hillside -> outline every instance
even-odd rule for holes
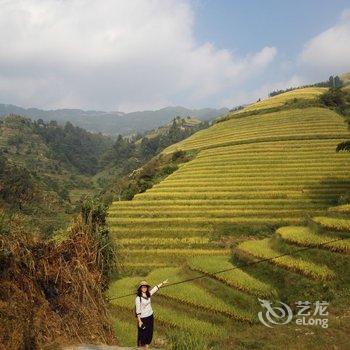
[[[109,195],[107,189],[115,182],[125,182],[124,177],[144,164],[168,146],[186,138],[197,131],[208,126],[208,122],[203,122],[196,118],[188,116],[184,118],[176,117],[170,122],[142,135],[133,135],[128,137],[120,135],[114,140],[101,134],[91,133],[68,122],[62,126],[55,121],[45,122],[43,120],[33,121],[25,117],[16,115],[11,115],[0,118],[0,202],[12,212],[23,212],[29,220],[45,226],[44,231],[48,232],[68,222],[70,216],[77,208],[82,197],[86,195],[104,195],[104,200],[108,201]],[[140,192],[136,187],[135,192]]]
[[[177,116],[177,117],[172,120],[172,121],[145,133],[144,136],[150,139],[154,138],[161,135],[166,135],[170,130],[172,126],[177,125],[180,129],[181,131],[185,131],[188,129],[195,129],[203,122],[197,118],[188,116],[184,118]]]
[[[282,347],[298,335],[292,324],[272,334],[258,322],[256,315],[259,309],[257,297],[280,300],[291,303],[297,300],[332,300],[335,306],[343,304],[350,277],[347,273],[349,246],[346,242],[323,247],[327,238],[342,237],[349,231],[347,211],[341,213],[345,218],[341,219],[327,208],[349,198],[350,188],[350,153],[336,152],[336,145],[350,138],[350,133],[343,117],[319,104],[317,96],[324,92],[324,88],[295,90],[252,105],[238,112],[233,112],[213,125],[164,150],[164,155],[185,151],[196,156],[149,190],[135,196],[132,201],[115,201],[109,209],[109,224],[117,239],[124,247],[126,277],[111,284],[110,297],[130,293],[139,279],[146,279],[152,284],[167,278],[172,283],[197,276],[199,271],[207,277],[174,287],[170,286],[161,291],[154,308],[163,328],[172,327],[191,335],[191,339],[200,339],[199,329],[209,333],[215,349],[230,348],[234,342],[250,348],[245,339],[254,333],[255,345],[264,349],[266,339],[274,339],[274,345]],[[127,312],[132,307],[133,298],[112,299],[117,331],[128,329]],[[239,267],[257,258],[265,259],[296,250],[295,245],[310,246],[313,250],[254,268]],[[312,336],[301,338],[307,349],[317,340],[321,349],[328,349],[332,341],[315,328]],[[337,344],[341,344],[348,329],[344,323],[336,337]],[[234,271],[216,275],[212,272],[237,266]],[[253,325],[244,328],[241,322]],[[337,315],[343,311],[339,306]]]
[[[136,224],[142,226],[142,233],[148,234],[147,228],[162,225],[176,228],[181,219],[192,218],[186,228],[193,227],[209,228],[216,223],[257,223],[268,224],[297,223],[307,215],[319,214],[336,201],[339,193],[350,188],[347,178],[350,166],[348,153],[335,153],[336,145],[350,136],[347,125],[341,116],[328,109],[316,107],[310,107],[249,116],[239,118],[233,117],[196,133],[183,141],[165,149],[163,153],[169,153],[179,150],[195,150],[199,152],[193,161],[187,163],[160,183],[144,193],[135,196],[132,202],[118,202],[111,208],[112,218],[114,211],[119,217],[116,221],[127,230],[128,222],[132,222],[134,231]],[[152,209],[152,200],[157,202],[158,210]],[[159,208],[161,202],[165,208]],[[142,209],[142,218],[138,213]]]
[[[340,78],[342,82],[344,87],[343,86],[343,90],[350,91],[350,73],[345,73],[340,76]]]
[[[69,123],[63,127],[54,122],[48,123],[33,122],[29,119],[19,116],[11,115],[0,119],[0,190],[0,205],[5,207],[11,212],[21,212],[33,223],[35,228],[41,227],[42,231],[48,233],[68,222],[70,214],[74,211],[74,200],[71,196],[72,191],[93,190],[91,177],[99,171],[99,159],[102,155],[112,144],[112,140],[104,136],[90,133]]]
[[[270,108],[280,106],[294,99],[311,100],[315,99],[316,97],[320,95],[327,90],[327,88],[313,87],[303,88],[286,92],[282,94],[254,103],[246,107],[245,111],[251,111],[266,108]]]
[[[87,111],[76,109],[45,110],[34,108],[22,108],[14,105],[6,104],[0,104],[0,117],[12,114],[16,114],[36,120],[41,119],[46,122],[50,122],[52,120],[56,121],[63,126],[66,122],[70,122],[74,125],[96,133],[100,132],[106,135],[115,136],[119,134],[125,135],[135,133],[146,132],[169,122],[176,116],[184,117],[193,116],[198,118],[203,121],[210,120],[227,112],[228,108],[214,109],[210,108],[198,109],[189,109],[182,107],[167,107],[159,110],[151,111],[142,111],[126,113],[121,112]]]

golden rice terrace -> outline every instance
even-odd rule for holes
[[[322,108],[303,108],[237,118],[234,113],[230,119],[216,124],[207,129],[198,132],[187,139],[166,149],[165,153],[177,150],[199,150],[195,159],[185,164],[159,184],[141,194],[136,195],[132,201],[122,201],[114,202],[110,209],[110,224],[117,237],[123,237],[126,243],[136,237],[162,238],[163,242],[157,239],[156,245],[164,246],[164,239],[168,239],[170,245],[181,247],[181,237],[192,240],[195,245],[206,245],[206,237],[215,232],[217,225],[241,223],[250,224],[297,224],[306,216],[321,215],[339,193],[350,188],[348,175],[350,170],[349,153],[335,152],[336,145],[350,136],[346,123],[341,116],[332,111]],[[300,90],[293,91],[296,96],[305,95]],[[210,249],[206,249],[206,254],[211,254]]]
[[[113,202],[109,212],[109,221],[112,232],[121,244],[126,255],[125,265],[133,275],[114,281],[109,290],[109,296],[114,297],[130,293],[141,278],[153,284],[168,278],[173,283],[204,274],[206,279],[199,279],[162,289],[154,300],[154,308],[161,332],[168,327],[195,334],[208,334],[225,348],[225,339],[241,330],[234,322],[257,323],[257,297],[289,301],[302,300],[304,288],[309,289],[317,300],[324,300],[322,283],[328,283],[334,289],[348,288],[350,274],[342,275],[342,271],[348,271],[350,246],[348,241],[338,241],[350,231],[350,206],[340,206],[329,209],[342,193],[350,189],[350,153],[336,151],[337,144],[350,138],[350,133],[343,118],[331,110],[315,107],[295,109],[287,108],[272,112],[264,111],[270,106],[274,107],[294,98],[311,100],[325,90],[312,88],[297,90],[251,105],[240,113],[233,113],[220,122],[166,149],[165,154],[179,150],[196,151],[196,156],[162,181],[145,192],[135,196],[133,200]],[[129,318],[135,297],[113,299],[115,324],[118,334],[123,334],[123,342],[132,344],[134,328]],[[282,254],[294,253],[299,245],[313,250],[265,262],[263,267],[246,268],[243,264],[258,259],[270,259]],[[255,237],[256,227],[272,226],[277,232],[269,237]],[[231,236],[230,229],[239,226],[245,229],[241,236]],[[229,244],[216,238],[226,234],[235,240]],[[222,274],[215,274],[219,270],[228,270]],[[262,112],[254,113],[262,107]],[[295,290],[294,285],[302,286]],[[325,245],[331,239],[333,243]]]

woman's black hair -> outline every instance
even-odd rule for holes
[[[137,290],[137,296],[141,297],[143,296],[141,291],[141,287],[143,286],[140,286]],[[148,285],[147,288],[146,294],[147,298],[150,298],[151,294],[150,296],[149,287]]]

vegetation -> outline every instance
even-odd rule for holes
[[[201,131],[181,142],[164,149],[164,153],[171,153],[177,150],[186,150],[215,148],[221,146],[237,145],[241,144],[256,143],[262,141],[273,141],[297,139],[306,139],[309,135],[313,139],[324,137],[331,138],[335,136],[345,138],[349,133],[343,121],[342,117],[327,109],[315,108],[296,109],[258,115],[253,115],[242,118],[232,118]]]
[[[35,182],[30,173],[27,169],[17,165],[9,163],[4,156],[0,155],[0,199],[9,206],[20,209],[24,208],[26,204],[31,202],[35,199],[37,190],[35,187]]]
[[[234,288],[236,288],[245,292],[256,295],[262,298],[268,298],[266,297],[276,296],[276,291],[269,285],[262,282],[230,263],[228,256],[221,255],[217,256],[211,256],[207,257],[199,256],[190,259],[188,262],[190,268],[208,275],[225,283]],[[218,271],[227,270],[230,269],[235,269],[215,274]]]
[[[96,259],[95,263],[101,272],[102,276],[101,285],[104,290],[107,288],[112,278],[115,278],[117,274],[121,271],[122,267],[123,258],[118,245],[111,237],[107,223],[107,206],[96,199],[89,199],[84,202],[81,207],[81,214],[80,214],[83,225],[86,227],[85,234],[89,234],[95,243],[96,255]]]
[[[272,263],[282,267],[305,275],[311,278],[323,280],[334,278],[334,272],[326,266],[322,266],[312,263],[312,262],[295,257],[289,256],[283,256],[276,258],[278,256],[282,255],[280,252],[276,251],[269,246],[269,239],[265,239],[258,241],[252,240],[244,242],[238,245],[238,249],[261,259],[274,259],[270,261],[273,262]]]
[[[280,228],[275,232],[279,235],[287,242],[293,243],[304,246],[314,246],[323,248],[338,252],[350,253],[350,241],[345,240],[339,241],[335,241],[339,239],[339,236],[334,235],[318,234],[308,227],[298,226],[289,226]]]
[[[290,141],[278,144],[271,142],[227,147],[203,151],[193,160],[182,165],[179,170],[170,175],[163,181],[155,185],[144,193],[137,194],[132,202],[118,201],[113,203],[110,208],[110,224],[114,233],[129,232],[131,237],[136,232],[143,236],[151,236],[158,235],[159,227],[168,227],[163,236],[186,236],[191,228],[191,233],[200,232],[203,236],[213,231],[213,226],[222,223],[270,223],[281,224],[301,222],[306,212],[312,215],[324,212],[331,202],[336,202],[339,191],[347,190],[349,184],[335,181],[331,187],[321,179],[330,174],[338,179],[346,178],[348,162],[346,154],[334,153],[335,140],[306,140],[302,142]],[[179,226],[179,222],[186,222],[186,225]],[[333,157],[333,164],[327,160]],[[254,161],[254,166],[249,164]]]
[[[73,123],[74,125],[94,133],[100,133],[113,137],[118,134],[125,135],[144,133],[168,123],[175,115],[185,119],[189,116],[194,116],[203,121],[208,121],[228,112],[227,108],[216,109],[212,108],[194,109],[189,109],[182,107],[168,107],[153,111],[143,111],[126,113],[115,111],[110,112],[102,111],[87,111],[76,109],[43,110],[34,108],[23,108],[12,105],[0,103],[0,117],[12,114],[20,115],[33,120],[42,120],[46,123],[54,121],[63,126],[68,122]]]
[[[291,91],[232,113],[207,129],[201,130],[186,139],[168,147],[161,153],[165,164],[175,155],[193,152],[188,161],[177,163],[177,169],[143,192],[134,194],[132,200],[117,200],[110,205],[108,222],[116,240],[122,242],[125,255],[124,277],[114,282],[109,291],[111,298],[122,290],[127,294],[135,280],[146,279],[154,283],[163,278],[175,283],[202,274],[206,277],[168,287],[160,291],[155,307],[156,313],[164,315],[163,309],[178,311],[176,301],[182,301],[180,318],[187,325],[188,317],[214,325],[224,324],[220,339],[212,340],[219,350],[233,339],[227,330],[232,330],[236,340],[241,324],[230,327],[227,320],[251,322],[254,335],[261,334],[263,326],[255,325],[257,310],[256,296],[290,302],[312,297],[316,300],[331,300],[341,305],[350,281],[349,274],[340,275],[347,263],[348,243],[342,242],[326,247],[322,244],[330,237],[338,237],[335,231],[317,230],[315,218],[327,216],[329,206],[343,204],[349,189],[348,153],[335,152],[336,145],[350,136],[343,116],[328,108],[318,97],[325,92],[325,88],[313,87]],[[112,300],[113,305],[124,308],[132,306],[132,300],[123,299]],[[270,259],[287,252],[294,254],[256,265],[249,264],[258,259]],[[170,342],[183,344],[173,329],[167,336]],[[312,251],[295,254],[300,247],[309,247]],[[189,326],[185,331],[196,337],[196,330]],[[214,309],[219,321],[210,319]],[[209,300],[209,305],[201,305],[202,298]],[[199,317],[193,317],[194,313],[200,313]],[[294,227],[303,227],[298,232]],[[232,268],[224,272],[215,272]],[[290,338],[292,333],[285,333]]]
[[[287,102],[295,100],[293,99],[302,100],[309,100],[309,101],[314,99],[319,95],[328,90],[324,87],[306,87],[304,88],[296,89],[270,97],[269,99],[259,101],[250,105],[245,108],[245,111],[250,111],[259,109],[270,108],[284,105]]]
[[[180,164],[188,161],[193,157],[193,153],[180,151],[172,155],[161,155],[153,158],[143,166],[133,172],[127,176],[121,178],[117,178],[112,184],[112,188],[106,188],[103,193],[105,198],[114,198],[120,200],[131,200],[136,194],[145,192],[149,188],[153,187],[154,184],[159,182],[178,169]]]
[[[337,112],[342,115],[347,116],[349,115],[350,109],[350,94],[343,90],[339,88],[333,88],[331,89],[330,89],[324,93],[319,97],[322,104],[328,108],[334,109]]]
[[[349,214],[350,212],[350,204],[342,204],[344,205],[334,206],[336,207],[331,207],[328,209],[330,213],[338,213]]]
[[[170,330],[178,329],[184,331],[190,332],[191,334],[200,330],[205,331],[213,337],[220,337],[225,332],[224,328],[218,325],[214,325],[205,320],[200,320],[183,311],[164,305],[158,297],[152,302],[154,310],[157,314],[157,321],[162,325],[166,326]],[[109,290],[109,295],[114,295],[119,290],[130,289],[130,286],[136,286],[142,276],[136,276],[134,277],[128,277],[115,281],[111,286]],[[117,315],[119,315],[121,310],[127,310],[131,313],[135,297],[131,296],[127,298],[115,299],[111,302],[113,306],[113,310],[117,310]]]
[[[350,231],[350,221],[349,219],[345,219],[328,217],[322,217],[318,216],[313,218],[313,222],[314,222],[323,228],[327,230],[331,230],[335,231],[346,232]]]
[[[215,313],[221,313],[230,317],[249,321],[253,317],[249,313],[234,307],[225,301],[222,300],[205,289],[195,283],[183,283],[180,288],[166,288],[160,289],[159,293],[167,298],[174,299],[182,303],[195,306],[209,311]],[[186,274],[182,273],[178,268],[163,268],[152,271],[147,277],[151,282],[162,279],[163,277],[172,276],[173,284],[186,278]]]
[[[24,214],[34,227],[49,235],[57,229],[67,226],[72,214],[78,212],[80,203],[71,202],[70,191],[77,190],[83,191],[92,186],[91,175],[98,170],[98,157],[108,148],[112,141],[104,136],[89,133],[68,123],[63,127],[54,122],[45,124],[41,121],[33,122],[28,119],[14,115],[10,115],[0,120],[0,148],[2,156],[0,160],[1,204],[11,212]]]
[[[136,194],[144,191],[158,181],[177,169],[177,164],[188,159],[182,151],[172,157],[172,165],[167,160],[153,160],[131,179],[125,176],[148,161],[164,147],[189,135],[207,124],[193,118],[175,118],[172,123],[147,135],[129,139],[120,135],[114,143],[111,139],[100,134],[93,134],[73,125],[68,122],[62,126],[53,121],[45,123],[42,119],[33,122],[27,118],[11,115],[0,119],[0,148],[2,152],[0,159],[0,200],[10,212],[20,212],[27,215],[29,221],[47,235],[67,225],[73,213],[77,213],[83,200],[86,195],[103,195],[107,204],[115,194],[116,198],[130,199]]]
[[[342,82],[339,76],[330,76],[328,81],[325,81],[309,85],[305,85],[298,87],[292,87],[282,90],[275,90],[269,93],[269,97],[277,96],[286,92],[292,91],[297,89],[301,89],[309,87],[318,87],[337,88],[342,87]]]
[[[111,144],[111,140],[108,138],[99,134],[92,134],[81,128],[73,126],[69,121],[64,126],[60,126],[55,122],[52,121],[46,125],[40,118],[38,121],[33,123],[34,131],[35,132],[42,137],[46,144],[49,146],[54,158],[61,162],[63,162],[71,165],[78,170],[81,174],[94,175],[100,170],[99,163],[99,159],[101,156]]]
[[[63,344],[75,343],[77,337],[84,342],[98,341],[109,344],[116,343],[103,295],[112,275],[118,276],[118,266],[114,257],[116,251],[111,245],[104,221],[106,211],[89,203],[75,220],[67,231],[59,234],[48,241],[36,236],[24,225],[18,215],[7,221],[2,221],[0,236],[0,306],[1,321],[0,342],[5,349],[33,349],[46,347],[57,348]]]
[[[129,165],[125,165],[125,170],[121,173],[127,173],[134,169],[135,165],[139,165],[144,163],[160,152],[169,145],[181,141],[197,131],[208,126],[208,123],[202,122],[193,118],[189,118],[183,119],[179,117],[175,117],[171,123],[148,133],[144,136],[138,135],[128,138],[119,135],[112,148],[107,151],[102,157],[101,162],[104,166],[111,165],[123,164],[127,161],[136,163],[133,166],[131,162]]]
[[[235,347],[264,349],[267,337],[271,337],[257,319],[258,306],[257,297],[283,301],[288,303],[306,299],[331,301],[336,314],[342,312],[350,281],[349,245],[345,240],[324,245],[329,238],[347,238],[350,228],[347,207],[350,185],[348,152],[335,152],[336,145],[349,139],[350,135],[343,114],[339,114],[337,92],[320,87],[308,87],[287,92],[233,112],[210,127],[197,131],[203,126],[194,120],[175,119],[171,124],[142,136],[118,137],[114,142],[101,135],[93,136],[70,125],[63,127],[42,122],[32,123],[17,117],[10,117],[1,124],[0,147],[6,151],[0,163],[1,169],[0,186],[5,189],[1,199],[8,212],[25,214],[25,210],[34,210],[38,203],[62,206],[66,214],[77,210],[70,201],[72,190],[76,196],[86,190],[102,192],[104,204],[93,200],[80,204],[80,214],[67,232],[62,229],[44,241],[42,237],[25,244],[29,248],[16,254],[15,269],[23,269],[14,278],[20,282],[23,276],[32,276],[32,261],[39,259],[37,283],[30,288],[45,298],[44,314],[51,315],[47,305],[60,316],[64,314],[66,305],[83,298],[82,308],[98,300],[91,309],[99,308],[105,318],[102,292],[107,291],[116,331],[123,329],[123,340],[131,342],[133,329],[129,323],[137,283],[143,278],[153,284],[167,278],[174,284],[160,289],[153,305],[162,332],[154,334],[159,347],[196,347],[216,349]],[[7,215],[0,216],[0,228],[6,243],[0,246],[9,247],[11,242],[17,242],[7,225]],[[203,332],[211,336],[195,345],[179,335],[182,331],[193,341]],[[295,328],[286,326],[281,332],[289,339],[296,336]],[[21,338],[40,343],[40,336],[33,336],[27,326],[19,325],[30,332]],[[96,142],[99,148],[84,156],[75,157],[83,148],[87,153]],[[332,344],[347,333],[345,327],[332,337]],[[317,333],[317,340],[331,346],[327,335]],[[110,327],[99,334],[112,342]],[[8,307],[4,312],[13,317],[7,298],[1,305]],[[59,318],[48,337],[62,327]],[[7,251],[1,257],[2,266],[8,267]],[[92,322],[101,322],[95,329],[98,333],[103,322],[101,314]],[[249,342],[245,337],[250,332],[255,335],[256,342]],[[86,309],[79,309],[79,321],[84,319]],[[77,332],[78,322],[74,318],[72,331]],[[259,259],[269,260],[259,264],[251,264]],[[68,299],[58,297],[56,288]],[[10,273],[5,273],[6,283],[10,281]],[[106,203],[112,201],[107,215]],[[9,179],[5,174],[17,174]],[[130,293],[127,298],[115,298]],[[32,189],[26,194],[25,185]],[[338,205],[332,210],[327,208],[331,205]]]
[[[350,91],[340,88],[339,83],[333,83],[335,87],[330,89],[324,93],[319,97],[321,103],[326,107],[332,109],[342,116],[344,116],[348,124],[348,128],[350,128]],[[343,151],[350,151],[350,141],[346,140],[338,144],[336,148],[336,152]]]

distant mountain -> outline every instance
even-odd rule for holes
[[[134,133],[143,132],[156,128],[169,122],[176,116],[185,117],[189,116],[197,118],[204,121],[210,120],[228,112],[228,108],[214,109],[210,108],[198,109],[189,109],[182,107],[168,107],[154,111],[144,111],[127,113],[119,112],[87,111],[76,109],[43,110],[34,108],[25,109],[14,105],[6,104],[0,104],[0,116],[4,116],[10,114],[15,114],[28,117],[35,120],[41,119],[45,121],[56,120],[59,124],[63,124],[68,121],[75,125],[92,132],[100,132],[107,135],[115,135],[120,134],[125,135]]]

